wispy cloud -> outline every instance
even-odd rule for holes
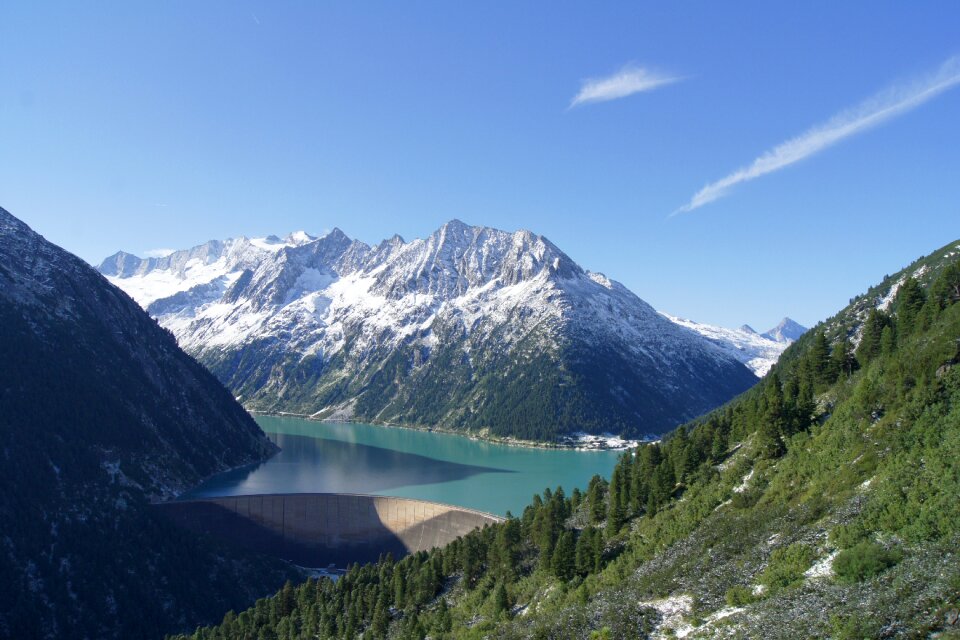
[[[673,212],[671,216],[692,211],[727,195],[732,187],[786,167],[815,154],[849,137],[862,132],[915,108],[960,83],[960,56],[954,56],[945,61],[937,70],[909,82],[892,86],[854,107],[841,112],[824,123],[820,124],[764,153],[748,165],[719,180],[708,184],[695,194],[688,203]]]
[[[159,248],[158,248],[145,251],[144,254],[146,257],[159,258],[165,257],[175,252],[175,249]]]
[[[584,80],[579,92],[571,101],[569,108],[589,103],[607,101],[625,97],[640,92],[648,91],[662,86],[680,81],[683,78],[667,75],[632,65],[628,65],[612,75],[600,78],[592,78]]]

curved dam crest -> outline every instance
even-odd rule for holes
[[[346,566],[351,563],[376,561],[381,554],[392,553],[395,558],[445,545],[477,528],[503,521],[499,516],[456,506],[406,498],[357,494],[314,493],[229,496],[161,503],[154,506],[184,529],[212,536],[232,546],[272,555],[306,567]]]

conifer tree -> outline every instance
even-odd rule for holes
[[[853,348],[848,338],[844,338],[833,346],[831,353],[831,368],[837,378],[842,377],[849,377],[857,369],[857,362],[853,352]]]
[[[757,434],[757,449],[761,456],[769,458],[777,458],[786,451],[782,439],[786,422],[782,391],[778,374],[773,372],[767,382],[764,395],[766,407]]]
[[[899,334],[905,336],[909,335],[913,332],[919,316],[926,301],[926,294],[916,279],[908,276],[898,289],[896,300],[897,318],[896,327]]]
[[[624,491],[625,481],[622,465],[618,464],[615,468],[610,481],[609,500],[607,515],[607,527],[608,535],[612,536],[618,533],[626,520],[627,512],[626,496]]]
[[[576,553],[574,537],[574,533],[569,530],[565,530],[560,536],[555,549],[552,560],[552,569],[554,574],[560,579],[565,581],[571,579],[574,575],[576,567]]]
[[[449,633],[452,629],[452,617],[445,597],[440,597],[437,609],[437,613],[434,626],[435,631],[442,633]]]
[[[881,333],[880,348],[882,354],[891,354],[896,350],[897,342],[897,338],[893,324],[889,324],[884,327]]]
[[[597,524],[603,521],[606,515],[606,504],[604,500],[605,488],[605,482],[602,477],[598,475],[593,475],[588,486],[587,497],[589,508],[591,522]]]
[[[396,608],[401,609],[405,607],[406,601],[406,582],[399,570],[393,572],[393,604]]]
[[[856,357],[861,367],[864,366],[872,359],[880,354],[882,350],[881,339],[883,330],[889,323],[889,318],[886,313],[877,309],[871,309],[867,319],[863,324],[861,340],[856,352]]]
[[[497,583],[492,595],[493,613],[496,616],[509,610],[510,606],[508,593],[504,582],[501,581]]]
[[[960,300],[960,261],[958,261],[946,266],[931,287],[930,296],[936,306],[940,309],[944,309]]]
[[[823,331],[818,331],[815,335],[811,346],[806,357],[809,362],[809,369],[814,383],[817,388],[824,388],[833,382],[830,377],[830,348],[826,337]]]
[[[370,631],[373,637],[378,639],[382,638],[386,638],[389,625],[389,614],[387,610],[387,605],[382,595],[377,601],[374,610],[371,622]]]

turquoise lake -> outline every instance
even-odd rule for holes
[[[422,499],[463,506],[502,515],[509,511],[519,516],[534,494],[559,485],[569,494],[575,486],[584,490],[594,473],[609,478],[620,453],[609,451],[583,451],[525,448],[473,440],[458,435],[385,427],[356,423],[325,423],[295,418],[260,416],[257,421],[266,433],[283,450],[268,461],[216,475],[184,495],[180,499],[246,494],[330,492],[343,493],[365,493]]]

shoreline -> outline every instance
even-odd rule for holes
[[[393,423],[372,421],[359,421],[336,418],[318,418],[311,414],[304,414],[289,412],[260,411],[244,407],[253,416],[282,417],[293,417],[320,423],[339,424],[348,424],[352,423],[363,424],[384,428],[396,428],[429,433],[439,433],[463,437],[474,441],[533,449],[545,449],[579,451],[586,452],[594,451],[598,452],[627,451],[638,447],[643,444],[656,441],[656,439],[632,440],[625,440],[611,434],[596,435],[579,432],[573,435],[562,436],[566,441],[554,442],[544,442],[472,432],[465,432],[444,427]],[[614,441],[617,445],[610,445]]]

